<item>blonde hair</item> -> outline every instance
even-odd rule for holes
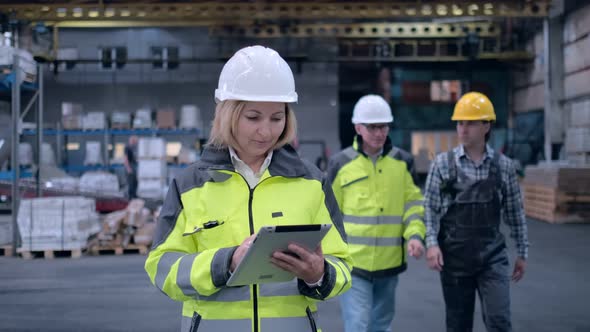
[[[238,145],[234,135],[237,130],[239,118],[245,106],[246,101],[226,100],[217,104],[213,121],[210,136],[207,144],[217,149],[231,147],[235,149]],[[297,127],[297,123],[295,115],[289,104],[285,104],[286,113],[285,124],[283,131],[278,140],[271,150],[275,150],[287,144],[292,142],[296,135]]]

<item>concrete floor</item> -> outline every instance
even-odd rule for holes
[[[144,255],[115,256],[83,257],[79,259],[60,258],[51,261],[40,259],[26,261],[16,258],[0,257],[0,331],[6,332],[43,331],[66,332],[73,331],[179,331],[180,304],[171,301],[150,284],[143,270]],[[590,225],[551,225],[531,220],[529,224],[531,248],[527,274],[524,280],[512,287],[513,322],[515,331],[556,332],[575,332],[590,331],[588,304],[590,297],[590,287],[586,281],[590,274],[588,255],[590,247]],[[411,262],[409,270],[401,276],[397,296],[397,311],[392,331],[444,331],[444,309],[438,276],[426,268],[425,261]],[[328,301],[320,306],[321,313],[320,324],[325,332],[342,331],[342,325],[337,301]],[[476,318],[475,331],[484,331],[479,314]]]

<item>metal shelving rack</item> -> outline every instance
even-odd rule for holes
[[[178,136],[193,135],[200,140],[201,136],[201,129],[181,129],[183,128],[173,129],[145,128],[143,129],[107,129],[93,130],[71,129],[44,129],[41,135],[49,137],[55,137],[56,141],[56,153],[59,166],[67,172],[81,172],[95,170],[112,170],[123,167],[118,164],[111,165],[108,147],[113,141],[113,136],[128,136],[132,135],[157,137],[155,136]],[[62,154],[68,152],[63,150],[66,145],[64,141],[69,137],[102,137],[103,157],[105,164],[101,166],[69,165],[62,164]],[[34,129],[26,129],[22,131],[22,135],[27,136],[36,136],[38,131]],[[173,164],[168,167],[175,167]]]
[[[19,150],[21,127],[22,120],[33,107],[35,104],[36,112],[36,126],[41,129],[36,132],[36,163],[39,164],[41,148],[43,140],[43,72],[41,67],[37,63],[37,73],[36,82],[26,82],[23,77],[20,67],[20,63],[23,59],[15,52],[13,59],[12,65],[7,67],[10,71],[9,73],[0,75],[0,93],[9,92],[7,98],[11,105],[11,126],[12,130],[11,145],[11,171],[7,174],[3,174],[4,178],[11,180],[11,206],[13,237],[12,245],[13,255],[16,254],[16,249],[20,238],[17,225],[18,209],[20,201],[20,180],[22,176],[19,163]],[[25,108],[21,111],[21,103],[24,91],[32,93]],[[37,196],[41,195],[39,172],[35,172],[34,176],[36,181],[35,191]]]

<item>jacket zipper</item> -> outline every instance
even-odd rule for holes
[[[258,307],[257,288],[258,288],[256,284],[253,284],[253,321],[254,327],[253,332],[258,332],[258,314],[257,305]],[[252,209],[252,205],[254,188],[249,188],[249,202],[248,207],[249,217],[249,221],[250,235],[254,234],[254,227]],[[246,184],[249,186],[246,180]]]
[[[224,169],[220,170],[228,170],[237,174],[243,179],[247,186],[249,190],[248,215],[249,213],[249,227],[250,235],[253,235],[255,231],[254,228],[253,216],[252,209],[252,205],[254,189],[262,182],[268,179],[268,178],[261,181],[253,188],[251,188],[245,177],[238,172],[234,170]],[[255,284],[253,284],[253,328],[254,326],[253,332],[259,332],[258,319],[258,299],[257,292],[258,286]]]

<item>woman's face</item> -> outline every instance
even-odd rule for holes
[[[238,121],[237,132],[233,134],[239,146],[236,147],[241,159],[250,158],[265,157],[268,151],[274,146],[285,129],[286,119],[286,108],[284,103],[278,102],[246,102],[244,108],[239,117]]]

